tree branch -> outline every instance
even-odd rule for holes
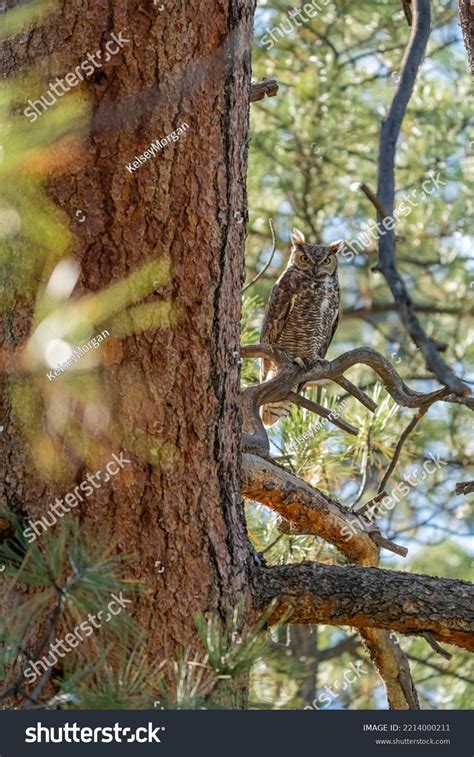
[[[474,586],[464,581],[435,578],[423,575],[363,567],[326,565],[314,563],[268,567],[262,569],[260,579],[255,587],[257,605],[262,609],[267,608],[276,598],[278,602],[271,615],[270,622],[275,623],[285,615],[290,623],[346,625],[358,628],[392,629],[403,634],[421,636],[428,631],[435,640],[474,651],[474,628],[472,608],[474,603]]]
[[[260,100],[262,100],[265,96],[269,97],[276,96],[278,92],[279,86],[277,80],[273,78],[274,79],[267,79],[251,85],[250,102],[254,102]]]
[[[429,37],[431,17],[430,0],[413,0],[414,21],[410,38],[402,66],[400,82],[381,128],[379,145],[378,166],[377,212],[380,219],[380,208],[384,209],[384,220],[393,217],[395,188],[395,153],[402,122],[414,88],[416,77],[424,55]],[[379,260],[377,268],[384,276],[389,286],[397,306],[401,318],[415,344],[420,348],[424,356],[427,369],[434,373],[438,380],[455,394],[462,395],[468,394],[469,390],[440,356],[436,344],[427,336],[418,319],[414,304],[396,267],[396,238],[394,228],[386,228],[385,232],[379,236]]]
[[[369,398],[343,376],[345,371],[357,364],[367,365],[377,373],[391,396],[401,406],[416,408],[422,408],[440,400],[464,405],[472,410],[474,409],[474,397],[454,395],[446,387],[427,394],[416,392],[407,386],[389,361],[377,352],[369,348],[357,348],[346,353],[331,361],[322,360],[308,369],[287,361],[278,349],[264,344],[242,346],[241,351],[242,358],[268,357],[279,370],[271,380],[247,387],[242,394],[244,421],[244,450],[255,451],[267,457],[269,450],[268,437],[260,417],[259,408],[265,403],[283,401],[293,391],[293,387],[301,383],[330,379],[342,386],[366,405]]]
[[[375,529],[369,532],[346,508],[281,467],[256,455],[243,454],[243,494],[267,506],[281,515],[283,524],[289,524],[290,530],[314,534],[334,544],[352,561],[365,565],[378,564],[379,553],[374,538],[379,532]],[[418,708],[418,702],[407,659],[402,651],[387,631],[367,628],[360,632],[373,663],[385,684],[389,706],[393,709]],[[346,528],[349,539],[342,534]]]
[[[466,494],[474,492],[474,481],[466,481],[468,482],[463,482],[456,484],[456,488],[455,490],[456,494],[462,494],[466,495]]]
[[[422,418],[426,413],[428,409],[428,405],[426,405],[417,411],[407,426],[402,433],[397,444],[393,457],[383,477],[378,489],[378,494],[384,491],[386,485],[397,464],[403,445],[408,437]]]
[[[370,305],[366,305],[347,309],[342,312],[342,319],[363,318],[372,315],[384,314],[388,312],[399,311],[395,303],[378,302],[374,300]],[[426,303],[413,303],[413,307],[416,312],[431,314],[461,315],[462,311],[459,307],[442,306]]]
[[[335,500],[328,497],[282,467],[257,455],[243,454],[243,483],[242,492],[244,496],[265,505],[282,516],[287,521],[305,532],[319,536],[337,547],[351,559],[365,565],[372,565],[378,563],[378,548],[367,531],[354,515]],[[348,528],[353,536],[349,541],[343,532]]]
[[[285,399],[292,402],[297,405],[300,406],[325,418],[338,427],[352,435],[357,436],[359,432],[358,429],[353,426],[349,423],[343,420],[333,411],[331,411],[327,408],[294,392],[289,392]]]
[[[272,261],[276,251],[276,237],[272,218],[269,218],[269,224],[271,232],[272,238],[272,250],[268,261],[260,272],[246,285],[242,288],[242,293],[244,293],[260,279],[268,269]]]

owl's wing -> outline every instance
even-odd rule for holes
[[[321,347],[320,352],[320,358],[324,358],[328,350],[338,326],[339,320],[339,311],[334,320],[331,332],[328,336],[324,343]]]
[[[295,293],[289,281],[282,279],[273,289],[265,313],[260,339],[261,343],[273,345],[277,345],[294,305]],[[271,366],[271,362],[264,359],[262,362],[262,379],[264,381]]]

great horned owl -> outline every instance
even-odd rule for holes
[[[260,340],[262,344],[276,346],[292,360],[309,364],[325,356],[337,327],[339,314],[340,291],[337,270],[337,253],[344,249],[344,241],[338,241],[328,245],[306,244],[304,235],[295,228],[291,237],[291,255],[286,269],[273,287],[265,313]],[[273,403],[262,407],[262,419],[266,427],[271,426],[287,413],[287,405],[283,403]],[[265,358],[262,362],[261,380],[265,381],[274,375],[271,362]],[[297,390],[302,390],[303,384]]]

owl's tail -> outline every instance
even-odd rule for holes
[[[289,403],[280,402],[263,406],[261,410],[261,415],[264,426],[268,428],[274,425],[282,418],[287,417],[289,410]]]

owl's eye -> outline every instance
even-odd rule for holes
[[[305,253],[301,258],[302,262],[306,263],[309,262],[309,258]]]

